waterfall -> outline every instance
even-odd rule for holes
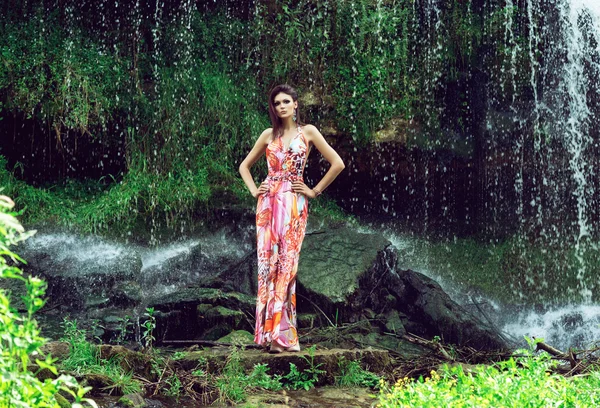
[[[564,95],[563,102],[569,115],[565,118],[564,147],[570,154],[569,165],[575,184],[574,194],[576,198],[577,218],[577,227],[575,241],[576,254],[579,264],[577,277],[583,284],[581,291],[587,301],[591,300],[592,293],[585,283],[588,278],[586,263],[583,256],[586,249],[584,240],[591,236],[593,227],[590,223],[589,214],[595,194],[595,186],[591,180],[595,170],[588,153],[593,142],[589,131],[594,118],[589,106],[587,97],[589,93],[598,94],[600,90],[593,77],[586,73],[586,64],[590,64],[597,75],[597,67],[598,45],[593,49],[590,42],[600,40],[600,5],[594,0],[572,0],[561,4],[560,15],[564,25],[564,37],[566,56],[561,87]]]

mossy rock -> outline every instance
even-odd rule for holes
[[[125,372],[132,372],[140,377],[148,379],[152,381],[156,379],[156,374],[152,372],[152,357],[149,355],[134,351],[119,345],[101,345],[99,348],[100,358],[107,360],[115,359],[119,361],[119,364],[124,371]]]
[[[96,395],[100,394],[102,390],[114,388],[115,383],[113,379],[106,375],[94,373],[83,374],[83,380],[78,382],[83,386],[88,386],[93,388],[90,392],[92,395]],[[118,389],[114,389],[116,395],[119,395]]]
[[[144,398],[140,394],[134,393],[136,394],[130,394],[122,396],[118,401],[118,405],[122,407],[133,408],[144,408],[148,406]]]
[[[333,230],[328,230],[321,234],[309,235],[305,238],[299,264],[298,282],[308,293],[313,301],[324,298],[328,300],[324,303],[329,303],[332,313],[336,311],[335,305],[343,310],[347,306],[348,298],[358,292],[360,277],[372,267],[381,252],[391,244],[387,239],[380,235],[376,234],[361,233],[351,228],[343,227]]]
[[[217,340],[218,342],[237,345],[241,345],[254,344],[254,335],[247,331],[243,330],[234,330],[229,334]]]
[[[197,287],[193,287],[180,290],[174,293],[155,299],[150,306],[154,306],[160,310],[167,310],[175,308],[179,304],[204,304],[221,305],[227,307],[241,306],[250,310],[254,309],[256,302],[256,297],[236,292],[226,292],[220,289]]]

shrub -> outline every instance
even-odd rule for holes
[[[20,269],[13,264],[24,262],[17,254],[13,253],[10,247],[32,235],[34,231],[27,233],[11,211],[14,205],[11,199],[0,195],[0,279],[15,279],[20,281],[26,286],[26,295],[22,297],[27,312],[20,314],[11,306],[10,300],[5,290],[0,289],[0,375],[2,379],[0,383],[0,407],[59,407],[55,395],[61,390],[72,395],[74,399],[73,407],[97,406],[93,400],[84,398],[84,394],[91,388],[81,388],[73,377],[65,375],[58,376],[58,371],[51,356],[46,356],[44,360],[37,359],[40,355],[40,348],[46,343],[46,339],[41,336],[37,323],[33,316],[44,304],[43,296],[47,285],[41,279],[31,276],[25,277]],[[58,377],[54,379],[39,380],[32,371],[32,365],[36,371],[46,369]]]
[[[439,372],[431,371],[430,377],[417,379],[401,378],[393,386],[385,385],[381,379],[382,386],[379,396],[379,407],[474,407],[483,408],[492,407],[496,408],[509,407],[585,407],[598,406],[600,399],[598,388],[600,384],[600,372],[594,372],[585,377],[575,377],[569,378],[549,372],[556,363],[548,355],[514,358],[491,366],[479,365],[474,372],[465,371],[461,365],[449,367],[445,366]]]

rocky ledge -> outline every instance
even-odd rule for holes
[[[153,306],[157,320],[156,337],[158,342],[172,340],[216,340],[234,330],[253,331],[256,284],[256,263],[251,234],[221,232],[194,237],[176,244],[186,249],[171,252],[162,263],[153,258],[148,266],[148,253],[151,249],[82,237],[40,232],[22,254],[30,263],[24,268],[27,272],[43,276],[48,281],[51,310],[58,317],[68,313],[82,319],[97,319],[101,330],[97,335],[109,342],[118,332],[130,331],[130,339],[139,338],[144,308]],[[354,227],[343,225],[320,225],[314,220],[304,242],[300,261],[297,292],[300,333],[305,334],[318,327],[355,327],[327,347],[385,344],[385,348],[400,352],[407,349],[401,338],[406,332],[430,339],[439,336],[444,342],[483,350],[502,349],[508,346],[494,329],[450,298],[435,281],[418,272],[398,269],[398,253],[393,245],[380,234],[359,231]],[[61,247],[69,247],[68,257]]]

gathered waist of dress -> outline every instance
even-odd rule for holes
[[[283,172],[279,173],[269,173],[267,176],[267,181],[299,181],[303,182],[303,178],[302,175],[295,174],[288,172]]]

